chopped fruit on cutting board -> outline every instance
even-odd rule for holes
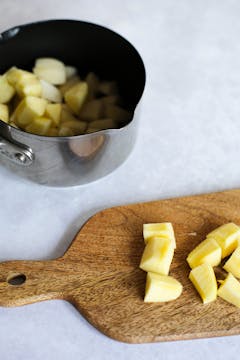
[[[53,58],[37,58],[32,72],[14,67],[10,68],[6,73],[0,76],[0,120],[5,122],[14,127],[36,135],[53,136],[70,136],[88,134],[102,130],[108,129],[119,128],[127,124],[131,119],[132,114],[123,108],[123,101],[120,96],[118,86],[115,81],[109,81],[101,80],[93,72],[89,72],[86,76],[80,78],[76,67],[71,66],[67,66],[60,60]],[[44,112],[42,110],[44,103]],[[41,121],[38,117],[42,117]]]
[[[152,223],[143,225],[143,235],[146,246],[143,252],[139,268],[147,272],[146,284],[144,302],[164,302],[177,299],[182,293],[182,284],[171,276],[168,276],[176,245],[174,231],[171,223]]]
[[[207,235],[207,238],[211,238],[215,240],[218,243],[222,250],[222,258],[224,258],[232,253],[237,247],[239,243],[240,239],[240,227],[233,223],[229,223],[221,226],[211,232]]]
[[[229,259],[228,259],[223,267],[223,269],[235,276],[235,277],[240,278],[240,246],[238,246],[234,252],[232,254]]]
[[[218,296],[230,303],[238,307],[240,307],[240,282],[230,273],[229,273],[225,280],[221,281],[221,285],[218,290]]]
[[[214,271],[211,265],[207,264],[208,263],[204,263],[200,265],[191,270],[189,277],[202,299],[204,304],[214,301],[217,297],[217,283]]]
[[[206,263],[212,266],[216,266],[220,264],[221,260],[221,252],[222,254],[221,248],[218,244],[214,239],[207,239],[203,241],[198,245],[198,246],[191,251],[187,258],[187,261],[190,267],[193,268],[201,264]]]
[[[178,298],[181,295],[182,291],[182,287],[181,283],[171,276],[162,275],[151,272],[148,272],[147,275],[144,302],[164,302],[174,300]]]

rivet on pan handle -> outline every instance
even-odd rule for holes
[[[19,165],[28,166],[32,164],[34,157],[34,155],[32,151],[28,146],[13,142],[11,142],[1,137],[0,138],[0,157],[2,156],[15,163]]]

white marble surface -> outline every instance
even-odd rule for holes
[[[238,0],[195,0],[160,0],[102,1],[90,0],[0,0],[0,31],[21,23],[50,18],[73,18],[91,21],[110,27],[130,40],[142,54],[147,70],[147,84],[144,96],[138,141],[134,150],[127,162],[113,174],[89,186],[64,189],[54,189],[40,186],[22,180],[0,167],[0,260],[17,259],[48,259],[61,255],[70,243],[75,232],[88,217],[100,209],[124,203],[136,202],[239,187],[240,183],[239,149],[240,111],[240,4]],[[237,359],[240,349],[239,336],[232,337],[156,344],[130,345],[116,342],[106,337],[90,326],[72,306],[62,301],[50,301],[20,308],[0,309],[0,358],[4,360],[63,359],[139,359],[213,359]]]

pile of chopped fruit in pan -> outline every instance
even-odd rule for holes
[[[218,296],[235,306],[240,307],[240,282],[236,279],[240,277],[240,227],[233,223],[227,223],[210,232],[202,242],[192,250],[186,259],[191,269],[189,277],[194,286],[201,297],[204,304],[212,302],[216,300]],[[146,245],[140,263],[140,268],[147,272],[146,288],[144,302],[163,302],[177,299],[182,294],[182,287],[181,283],[168,274],[176,246],[176,242],[173,227],[171,223],[154,223],[152,224],[144,224],[143,229],[143,236]],[[217,266],[222,266],[226,272],[226,276],[224,280],[217,280],[214,269]],[[220,284],[219,288],[217,283]]]
[[[40,58],[35,61],[35,65],[32,72],[13,67],[0,76],[0,120],[8,123],[12,126],[33,134],[48,136],[71,136],[94,132],[105,129],[112,128],[119,128],[131,119],[131,114],[123,108],[117,85],[115,81],[102,81],[92,72],[88,73],[84,80],[80,78],[75,67],[69,66],[65,66],[63,62],[53,58]]]

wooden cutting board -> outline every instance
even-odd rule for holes
[[[125,342],[134,343],[165,341],[238,334],[240,333],[240,310],[219,298],[213,303],[204,306],[188,278],[189,268],[185,260],[190,251],[205,238],[206,234],[218,226],[231,221],[240,223],[240,189],[231,191],[116,207],[99,212],[87,221],[75,238],[72,244],[62,257],[52,261],[12,261],[0,263],[0,306],[18,306],[51,299],[64,299],[72,303],[90,323],[109,337]],[[173,222],[177,241],[177,247],[171,267],[170,274],[183,283],[183,294],[175,301],[159,304],[148,304],[143,302],[146,274],[138,268],[144,245],[142,234],[143,223],[162,222]],[[21,281],[27,280],[20,285],[10,284],[18,274]]]

